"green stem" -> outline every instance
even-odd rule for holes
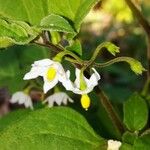
[[[65,49],[63,49],[65,50],[61,52],[56,55],[56,59],[58,56],[61,60],[64,56],[68,55],[75,59],[78,63],[83,63],[83,60],[75,54],[72,52]]]
[[[149,80],[150,76],[150,35],[148,35],[147,40],[147,59],[148,67],[147,76],[147,80]]]
[[[130,64],[131,61],[134,61],[134,59],[129,57],[118,57],[116,58],[115,58],[111,60],[104,63],[94,63],[95,68],[96,67],[103,68],[111,65],[115,63],[122,62],[126,62]]]
[[[102,51],[103,48],[106,47],[107,44],[109,44],[109,42],[104,42],[98,46],[94,52],[93,55],[90,60],[88,64],[87,63],[87,67],[91,66],[95,61],[98,56],[99,56]]]
[[[141,95],[145,97],[146,96],[150,93],[147,92],[149,91],[150,79],[149,77],[145,84],[142,92]]]
[[[98,87],[95,88],[95,89],[98,96],[100,97],[100,101],[103,106],[108,114],[109,117],[116,128],[120,134],[121,135],[124,133],[125,129],[123,124],[115,110],[112,105],[110,101],[103,91]]]

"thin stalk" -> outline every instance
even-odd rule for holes
[[[43,43],[36,41],[34,41],[35,44],[45,47],[50,48],[53,52],[58,53],[62,51],[64,50],[59,46],[55,45],[51,43]]]
[[[130,64],[130,61],[134,61],[134,59],[129,57],[119,57],[115,58],[111,60],[104,63],[94,63],[93,67],[94,66],[96,67],[103,68],[109,66],[115,63],[122,62],[126,62]]]
[[[100,98],[100,101],[103,106],[108,114],[109,117],[116,128],[120,134],[121,135],[124,133],[125,129],[123,124],[115,110],[112,105],[110,101],[103,91],[99,88],[101,87],[96,87],[95,90],[97,94]]]
[[[83,62],[83,60],[75,54],[72,52],[65,49],[63,49],[65,50],[61,52],[56,55],[56,58],[59,57],[62,59],[63,57],[68,55],[72,57],[73,58],[75,58],[73,59],[77,61],[77,62],[82,64]]]
[[[108,42],[105,42],[101,44],[97,47],[92,56],[85,69],[90,66],[93,65],[93,64],[98,56],[99,56],[102,51],[103,48],[106,47],[106,46]]]
[[[147,76],[148,77],[147,81],[150,77],[150,34],[147,38],[147,57],[148,69]]]
[[[148,93],[150,82],[150,77],[146,82],[143,89],[141,94],[142,96],[146,96],[146,95],[150,93]]]

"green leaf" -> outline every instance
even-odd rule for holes
[[[23,119],[28,115],[31,113],[29,112],[33,112],[31,110],[27,109],[23,109],[21,110],[13,111],[6,116],[0,119],[0,133],[4,131],[2,130],[5,130],[10,126],[18,122]]]
[[[123,142],[133,145],[135,140],[137,137],[138,136],[134,133],[128,132],[128,131],[124,133],[122,138]]]
[[[133,146],[125,143],[122,143],[121,148],[120,146],[119,150],[136,150],[132,148],[134,147]]]
[[[71,21],[74,27],[79,31],[80,26],[84,18],[96,2],[98,2],[98,0],[53,0],[15,0],[15,2],[12,2],[12,0],[4,0],[6,1],[0,0],[0,15],[13,19],[18,20],[24,21],[29,23],[32,25],[40,25],[41,20],[45,17],[51,14],[56,14],[64,17]]]
[[[56,31],[62,32],[73,33],[74,35],[75,31],[74,30],[66,19],[58,15],[52,14],[46,17],[41,20],[40,27],[45,30]]]
[[[144,128],[147,122],[148,118],[148,109],[147,105],[145,101],[141,96],[136,93],[132,95],[129,99],[129,100],[126,101],[124,105],[124,122],[128,129],[132,131],[135,131],[140,130]]]
[[[71,46],[67,46],[66,49],[68,50],[76,53],[80,56],[82,56],[82,48],[81,44],[79,40],[76,40],[76,42],[75,40]]]
[[[20,44],[18,45],[22,44],[21,45],[29,43],[31,41],[37,37],[38,33],[35,29],[30,27],[29,25],[24,22],[19,21],[15,21],[8,19],[0,18],[0,48],[5,48],[11,46],[15,44]]]
[[[145,134],[147,135],[144,135],[138,138],[135,142],[133,148],[134,146],[134,150],[149,150],[150,146],[150,134]]]
[[[15,41],[12,39],[8,37],[0,37],[0,48],[4,48],[9,47],[13,45],[14,45]]]
[[[98,136],[88,124],[87,122],[81,115],[69,108],[61,107],[54,107],[56,108],[46,109],[41,109],[31,112],[28,116],[27,114],[22,116],[22,120],[21,118],[16,121],[11,121],[10,125],[7,125],[7,127],[1,131],[0,138],[0,146],[2,149],[11,150],[22,149],[20,150],[33,149],[39,150],[44,149],[49,149],[56,150],[54,149],[71,150],[75,149],[78,150],[82,150],[80,149],[87,150],[105,150],[107,145],[105,140]],[[12,120],[13,116],[9,118]],[[0,120],[3,121],[5,120]]]

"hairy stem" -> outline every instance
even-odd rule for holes
[[[97,94],[100,98],[100,101],[108,114],[112,122],[120,134],[121,135],[124,133],[125,129],[123,124],[115,110],[112,105],[110,101],[103,91],[98,87],[95,88]]]
[[[73,57],[75,61],[79,63],[83,64],[83,60],[75,54],[72,52],[65,49],[63,49],[65,50],[61,52],[56,55],[56,57],[60,57],[62,60],[63,57],[68,55],[72,57],[72,59]]]
[[[115,58],[111,60],[104,63],[94,63],[95,68],[96,67],[103,68],[111,65],[115,63],[121,62],[125,62],[129,63],[131,61],[135,59],[128,57],[118,57],[116,58]]]
[[[141,95],[145,97],[145,96],[149,94],[148,92],[150,83],[150,77],[146,82],[145,84],[142,92]]]
[[[45,47],[50,48],[53,52],[58,53],[64,50],[60,47],[60,46],[52,44],[53,43],[43,43],[36,41],[34,43],[41,46]]]
[[[98,56],[99,56],[102,51],[103,48],[107,46],[106,45],[110,42],[105,42],[101,44],[96,48],[96,49],[93,54],[93,55],[90,60],[87,66],[88,67],[92,65],[95,61]]]

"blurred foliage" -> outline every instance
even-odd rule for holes
[[[115,17],[116,19],[116,21],[130,23],[133,21],[133,18],[131,10],[129,9],[125,1],[124,0],[120,0],[116,2],[116,0],[107,0],[103,2],[102,7],[103,7],[102,10],[109,13],[111,15]]]
[[[4,49],[0,54],[0,78],[0,84],[1,88],[3,86],[8,87],[8,88],[11,92],[15,92],[24,88],[27,83],[27,81],[24,81],[23,78],[24,74],[30,69],[32,63],[37,60],[45,58],[48,58],[50,53],[49,50],[42,47],[37,46],[33,45],[28,45],[30,46],[16,46],[6,49],[8,50]]]

